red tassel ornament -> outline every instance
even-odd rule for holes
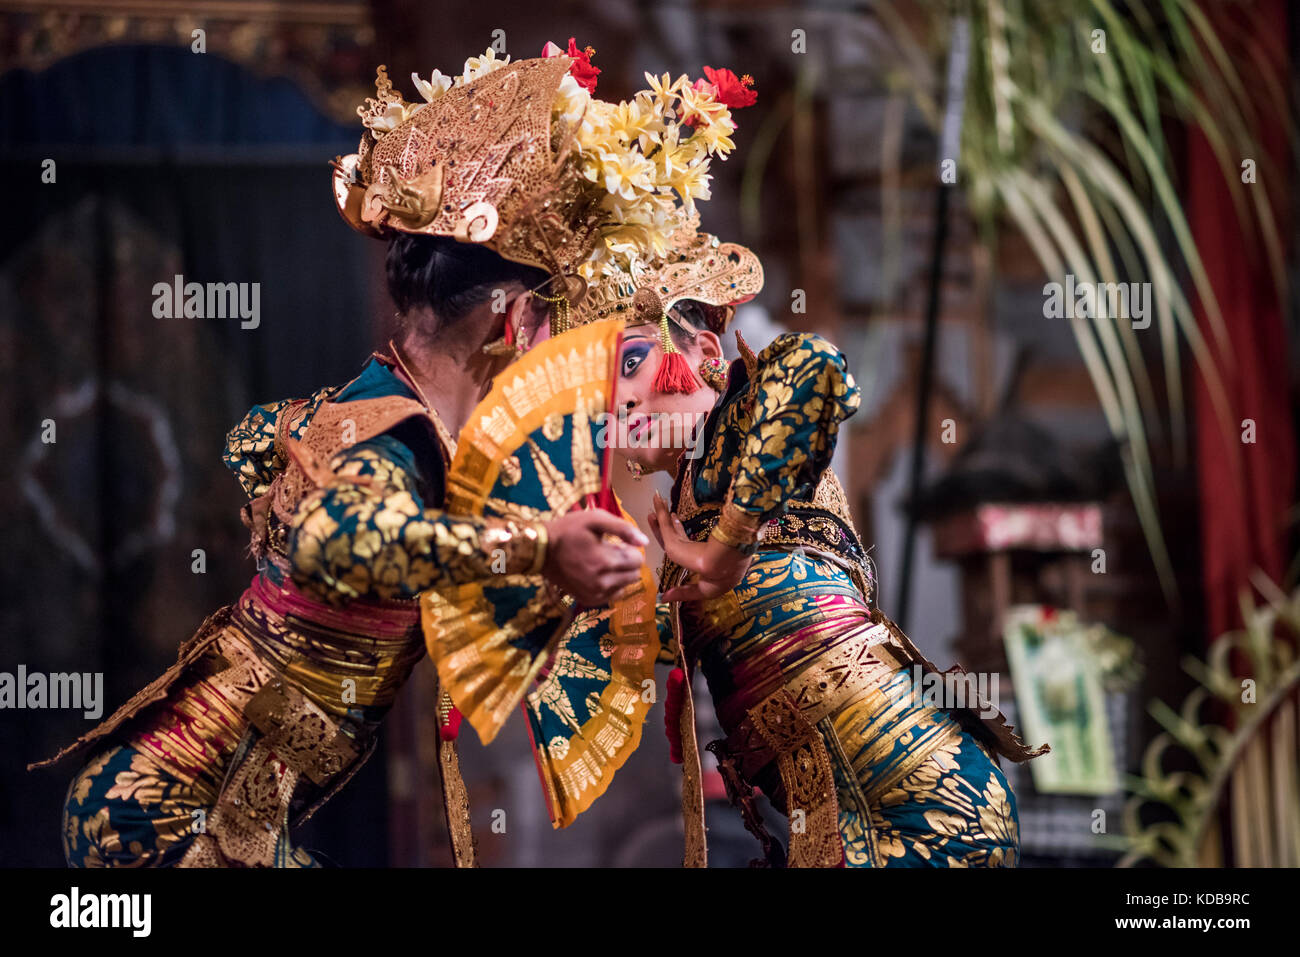
[[[651,385],[655,392],[663,394],[691,394],[698,390],[702,384],[686,358],[675,346],[670,335],[667,315],[663,312],[660,319],[661,348],[663,355]]]
[[[665,703],[665,716],[666,732],[670,749],[670,759],[673,763],[681,764],[683,760],[682,755],[680,719],[684,704],[685,672],[680,668],[673,668],[669,675],[667,683]]]
[[[444,741],[453,741],[457,738],[463,716],[459,709],[452,704],[449,696],[444,692],[441,697],[437,711],[440,738]]]

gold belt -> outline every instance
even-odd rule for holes
[[[776,757],[760,728],[765,722],[754,718],[755,713],[763,713],[769,702],[788,698],[803,721],[813,725],[837,712],[850,703],[886,681],[903,663],[884,646],[890,635],[883,625],[872,625],[850,640],[842,642],[814,658],[811,663],[777,690],[749,709],[746,716],[726,738],[727,750],[740,761],[740,770],[748,779]]]
[[[257,650],[259,657],[290,679],[319,706],[340,717],[354,707],[387,709],[425,652],[416,607],[400,608],[401,614],[411,614],[409,625],[388,623],[383,631],[364,620],[343,623],[309,619],[301,614],[274,609],[260,594],[263,584],[247,590],[235,607],[231,623],[241,629]]]
[[[881,645],[890,635],[884,625],[874,625],[816,657],[808,667],[750,709],[719,750],[724,750],[744,779],[752,781],[756,773],[775,760],[785,794],[785,808],[789,822],[789,865],[795,867],[836,867],[842,863],[843,849],[838,827],[838,801],[829,752],[817,725],[888,679],[901,663]]]

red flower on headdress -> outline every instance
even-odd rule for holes
[[[739,78],[729,69],[715,69],[704,65],[703,70],[712,89],[714,99],[733,110],[750,106],[756,102],[757,96],[756,90],[752,89],[754,82],[753,77],[747,74]]]
[[[553,43],[549,42],[543,48],[542,57],[547,58],[563,53],[574,59],[569,71],[576,81],[590,93],[594,94],[597,83],[597,76],[602,70],[591,64],[591,58],[596,52],[593,46],[588,46],[583,50],[578,50],[576,46],[576,38],[569,38],[567,51],[561,51],[559,47]]]

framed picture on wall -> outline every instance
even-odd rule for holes
[[[1016,708],[1023,725],[1021,732],[1026,740],[1050,742],[1051,752],[1029,763],[1035,788],[1042,793],[1073,794],[1112,794],[1120,788],[1105,702],[1103,667],[1088,636],[1088,628],[1072,613],[1041,605],[1010,607],[1004,620],[1004,641],[1016,693]]]

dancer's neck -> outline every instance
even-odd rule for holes
[[[488,339],[463,333],[459,336],[446,335],[430,339],[419,336],[409,336],[399,344],[402,360],[422,399],[431,405],[451,433],[457,435],[468,420],[473,409],[487,394],[493,377],[503,364],[500,358],[483,353],[482,348]],[[457,324],[457,331],[472,332],[477,324],[467,321]]]

